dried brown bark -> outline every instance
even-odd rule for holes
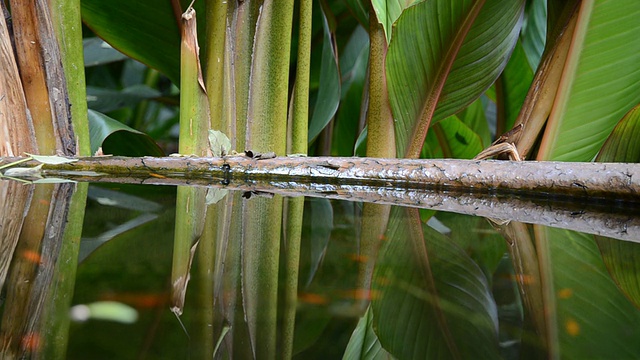
[[[0,70],[0,105],[0,156],[18,156],[26,152],[33,153],[37,153],[34,131],[27,111],[27,107],[22,85],[16,62],[8,28],[3,14],[0,18]],[[4,2],[0,2],[0,6],[5,13]]]
[[[66,80],[63,69],[60,51],[53,27],[49,7],[46,0],[27,1],[23,0],[10,0],[15,40],[15,52],[23,89],[34,125],[39,151],[44,154],[54,154],[58,152],[68,156],[73,156],[76,152],[75,138],[72,125]]]

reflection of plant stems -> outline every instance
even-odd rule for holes
[[[47,297],[47,303],[52,305],[46,309],[44,329],[48,329],[49,335],[45,344],[44,354],[46,358],[57,359],[65,358],[68,341],[70,321],[68,314],[74,291],[78,259],[88,188],[88,183],[75,184],[75,191],[71,198],[69,206],[68,219],[61,242],[60,254],[57,260],[57,265],[54,272],[51,287]]]
[[[539,225],[534,225],[534,235],[538,266],[540,270],[540,283],[543,305],[543,316],[545,317],[547,354],[547,359],[560,359],[559,336],[559,329],[555,288],[553,278],[553,273],[551,257],[551,252],[547,233],[547,229]]]

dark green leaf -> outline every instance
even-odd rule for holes
[[[533,71],[527,60],[522,43],[518,41],[509,61],[502,74],[496,83],[496,87],[501,89],[497,103],[499,110],[503,115],[497,120],[503,122],[497,127],[503,131],[496,136],[498,136],[512,128],[523,104],[526,95],[533,80]]]
[[[313,112],[309,126],[309,143],[313,142],[327,124],[331,121],[337,110],[341,93],[340,76],[338,68],[338,60],[334,43],[334,39],[329,27],[326,17],[323,10],[323,33],[322,58],[320,74],[320,81],[318,93]]]
[[[456,115],[446,118],[435,125],[435,129],[438,139],[439,145],[443,151],[445,157],[464,159],[470,159],[483,150],[483,146],[482,141],[479,136],[464,123]]]
[[[639,163],[640,161],[640,134],[640,104],[638,104],[622,118],[604,144],[596,158],[597,162],[618,162]]]
[[[528,2],[526,9],[526,22],[522,32],[522,43],[526,56],[531,68],[535,69],[538,65],[545,47],[547,28],[547,0],[533,0]]]
[[[93,0],[86,0],[81,3],[83,21],[99,36],[104,39],[114,47],[127,55],[144,63],[160,71],[169,77],[175,84],[179,84],[180,40],[180,32],[169,1],[138,1],[116,0],[109,1]]]
[[[88,113],[91,147],[91,152],[95,153],[101,146],[104,154],[108,154],[128,156],[164,156],[163,152],[153,140],[153,139],[143,133],[133,129],[105,115],[90,109]]]
[[[145,85],[140,84],[129,87],[122,90],[115,90],[99,88],[88,86],[87,89],[87,102],[89,108],[98,112],[106,113],[126,107],[131,107],[135,106],[143,100],[156,98],[162,95],[160,92]]]
[[[86,67],[108,64],[108,63],[120,61],[128,58],[127,56],[116,50],[103,40],[97,37],[87,38],[83,40],[84,58],[84,63]]]
[[[341,91],[342,89],[341,102],[338,111],[333,135],[332,148],[332,155],[343,156],[352,156],[354,153],[354,147],[358,134],[359,123],[361,114],[361,105],[367,68],[369,49],[369,40],[368,35],[365,29],[358,26],[351,36],[340,58],[340,65],[342,82]]]

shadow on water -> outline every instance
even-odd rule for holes
[[[348,185],[322,185],[286,183],[232,184],[211,187],[73,183],[32,185],[0,180],[2,250],[0,254],[2,358],[134,359],[225,358],[401,358],[632,358],[640,355],[640,270],[640,222],[637,205],[621,202],[573,203],[560,199],[509,194],[490,195]]]

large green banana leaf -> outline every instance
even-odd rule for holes
[[[472,102],[491,86],[504,68],[518,37],[525,2],[521,0],[454,1],[446,0],[429,0],[405,9],[396,23],[387,56],[387,76],[390,102],[396,123],[396,138],[398,157],[417,157],[432,119],[436,121],[458,112]]]
[[[636,0],[620,0],[618,1],[583,1],[573,40],[557,94],[547,125],[538,156],[538,160],[583,161],[591,161],[594,157],[620,118],[640,101],[640,20],[640,2]]]

